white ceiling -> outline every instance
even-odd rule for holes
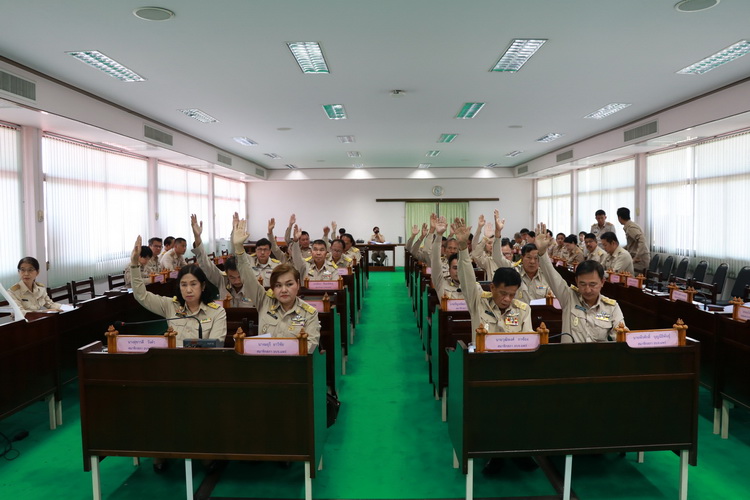
[[[679,75],[675,71],[750,36],[750,0],[725,0],[707,12],[682,13],[673,8],[677,0],[474,0],[461,2],[438,0],[282,0],[162,0],[155,4],[176,12],[173,20],[150,23],[135,17],[132,10],[145,5],[140,1],[60,0],[0,0],[0,55],[120,105],[272,170],[290,163],[302,168],[350,169],[353,163],[364,163],[368,169],[411,168],[425,162],[437,167],[476,167],[491,163],[513,166],[750,76],[750,55],[701,76]],[[489,72],[513,38],[546,38],[550,40],[516,75]],[[124,83],[86,66],[64,52],[76,50],[99,50],[147,78],[143,83]],[[332,73],[328,75],[303,75],[285,44],[291,41],[320,41]],[[611,102],[633,103],[629,108],[600,121],[582,117]],[[473,121],[454,118],[464,102],[487,102],[485,107]],[[199,108],[218,119],[220,123],[202,124],[176,111],[183,108]],[[343,104],[350,118],[337,121],[326,119],[322,104]],[[19,123],[25,111],[0,106],[0,119]],[[546,145],[535,140],[550,132],[561,132],[565,137]],[[233,136],[246,136],[260,144],[251,148],[234,143]],[[441,133],[460,133],[453,144],[436,144]],[[356,144],[340,144],[336,135],[356,135]],[[362,159],[348,158],[346,151],[360,151]],[[396,99],[388,94],[393,88],[406,91]],[[504,156],[514,149],[525,152],[513,159]],[[428,150],[441,150],[439,157],[425,158]],[[264,153],[278,153],[282,160],[270,160]],[[169,158],[176,163],[191,164],[191,159]],[[146,148],[138,140],[123,146]]]

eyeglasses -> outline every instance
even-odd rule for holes
[[[20,268],[17,270],[21,273],[30,273],[37,272],[36,269],[32,268]]]

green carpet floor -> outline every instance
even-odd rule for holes
[[[340,390],[342,406],[338,422],[330,429],[324,452],[324,468],[313,482],[313,497],[321,499],[442,499],[463,498],[466,477],[452,467],[452,451],[446,424],[440,421],[440,403],[434,399],[403,273],[371,273],[369,290]],[[0,499],[91,499],[90,474],[82,471],[80,428],[76,385],[71,383],[64,391],[65,424],[55,432],[48,429],[46,409],[41,402],[0,422],[0,431],[10,436],[20,429],[29,430],[29,438],[13,444],[20,454],[15,460],[0,460]],[[679,458],[670,452],[647,452],[645,464],[635,464],[635,454],[576,458],[573,463],[573,489],[581,499],[677,499]],[[725,441],[712,434],[710,394],[701,390],[698,467],[690,467],[689,499],[750,499],[750,483],[745,475],[750,452],[750,413],[743,409],[732,410],[731,437]],[[173,459],[164,475],[155,475],[147,459],[136,469],[128,458],[110,457],[101,463],[102,492],[106,499],[185,499],[183,462]],[[297,463],[287,470],[274,463],[233,462],[227,465],[213,491],[212,498],[303,498],[303,466]],[[476,465],[475,498],[514,497],[555,494],[541,471],[523,472],[509,461],[497,477],[485,478],[480,472],[482,463]],[[205,475],[202,465],[194,463],[196,489]]]

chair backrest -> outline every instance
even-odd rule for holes
[[[124,274],[123,273],[119,274],[112,274],[108,275],[108,281],[109,289],[112,290],[112,289],[125,286],[125,281]]]
[[[745,295],[745,287],[750,285],[750,267],[744,266],[739,272],[735,281],[734,285],[730,294],[730,298],[737,297],[741,297],[744,301]]]
[[[717,288],[718,296],[721,298],[728,271],[728,265],[725,263],[723,263],[718,266],[716,271],[713,277],[713,282]]]
[[[660,259],[660,255],[658,254],[654,254],[649,264],[648,271],[655,272],[657,272],[659,267]]]
[[[696,281],[703,282],[704,280],[708,265],[707,261],[703,260],[702,259],[696,267],[692,277],[692,279]]]
[[[674,277],[683,279],[686,278],[689,262],[689,258],[685,257],[680,262],[676,268],[675,272],[673,274]]]
[[[662,276],[662,280],[668,278],[672,272],[674,265],[674,257],[669,254],[664,261],[661,266],[660,272]]]
[[[89,294],[91,299],[95,298],[95,290],[93,277],[89,277],[88,279],[82,280],[75,280],[70,282],[72,293],[72,303],[75,305],[87,299],[81,296]]]
[[[195,264],[197,261],[197,257],[193,256],[195,257],[192,257],[185,259],[187,264]]]
[[[50,298],[53,302],[60,303],[65,301],[72,304],[72,292],[70,282],[65,284],[57,287],[47,289],[47,293]]]

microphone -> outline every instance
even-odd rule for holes
[[[575,338],[569,333],[559,333],[561,334],[551,335],[547,338],[551,339],[559,337],[566,335],[570,337],[572,342],[572,343],[576,343]]]
[[[134,322],[114,321],[113,326],[117,329],[127,326],[134,325],[146,324],[150,324],[163,321],[168,321],[180,319],[195,319],[198,323],[198,335],[201,340],[202,338],[202,325],[199,319],[195,316],[184,316],[180,317],[166,318],[161,318],[153,320]]]

